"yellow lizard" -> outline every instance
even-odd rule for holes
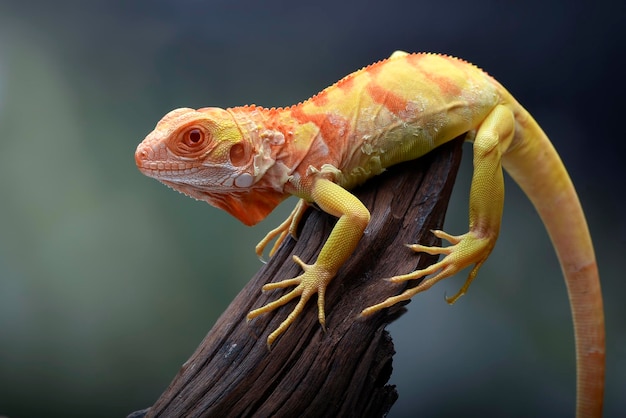
[[[592,242],[575,189],[555,149],[537,123],[504,87],[480,69],[460,59],[436,54],[408,54],[397,50],[391,57],[352,73],[305,102],[286,108],[265,108],[254,106],[228,108],[177,109],[167,113],[138,147],[135,156],[137,166],[144,173],[181,192],[222,209],[249,226],[261,221],[289,194],[301,198],[291,215],[256,246],[259,256],[270,241],[277,239],[270,256],[290,232],[294,236],[299,221],[310,202],[339,219],[314,264],[306,264],[296,256],[292,257],[304,270],[299,277],[265,285],[263,290],[296,286],[288,294],[248,314],[249,319],[273,310],[298,297],[300,301],[280,326],[267,337],[268,346],[293,323],[311,297],[317,293],[319,321],[324,327],[324,290],[356,247],[369,221],[369,210],[347,190],[382,172],[386,167],[421,156],[465,132],[472,143],[474,168],[469,201],[469,232],[455,237],[440,230],[433,233],[452,244],[445,248],[409,245],[413,251],[445,255],[440,261],[427,268],[389,279],[396,282],[428,277],[417,286],[361,311],[366,316],[409,298],[465,268],[474,266],[461,290],[447,302],[452,303],[464,294],[494,247],[499,232],[504,201],[503,166],[534,204],[548,231],[558,256],[568,289],[575,331],[577,362],[577,417],[601,417],[604,380],[604,318],[601,291]]]

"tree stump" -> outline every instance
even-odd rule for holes
[[[245,318],[248,312],[278,298],[290,288],[261,293],[262,284],[294,277],[300,273],[299,268],[292,260],[292,254],[297,254],[307,263],[313,263],[336,221],[332,216],[310,208],[300,224],[299,239],[287,238],[268,264],[264,265],[236,297],[165,391],[152,407],[129,415],[135,417],[340,417],[381,417],[387,413],[398,396],[394,386],[386,384],[392,372],[393,343],[384,327],[405,312],[404,302],[366,318],[358,317],[361,310],[399,293],[418,282],[394,284],[381,279],[425,267],[437,260],[436,256],[417,254],[405,247],[405,243],[442,244],[429,231],[441,228],[461,156],[461,137],[419,159],[395,166],[353,191],[371,211],[371,221],[354,253],[328,287],[326,295],[326,332],[319,326],[316,299],[310,301],[292,326],[267,349],[266,338],[290,313],[297,300],[249,322]]]

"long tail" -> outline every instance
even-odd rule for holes
[[[503,157],[503,166],[520,186],[535,206],[549,234],[558,256],[568,290],[575,332],[577,373],[577,417],[601,417],[604,387],[605,361],[605,334],[603,304],[597,266],[593,246],[583,211],[571,180],[560,158],[546,135],[528,113],[520,107],[515,113],[520,134]]]

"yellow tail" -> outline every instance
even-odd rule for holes
[[[605,335],[603,305],[599,276],[592,242],[582,208],[571,180],[559,156],[544,132],[527,112],[521,107],[515,111],[519,132],[502,160],[504,168],[520,186],[535,206],[548,232],[557,253],[567,286],[575,331],[577,373],[577,417],[600,417],[602,412],[605,366]]]

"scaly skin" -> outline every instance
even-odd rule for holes
[[[410,245],[413,251],[444,255],[443,259],[428,268],[389,279],[396,282],[421,278],[433,274],[419,285],[362,311],[365,316],[407,299],[467,267],[473,267],[465,284],[449,303],[463,295],[494,247],[499,232],[504,196],[502,166],[506,169],[533,202],[547,229],[556,250],[568,288],[575,329],[577,360],[577,417],[601,417],[604,379],[604,318],[599,278],[591,239],[577,195],[562,162],[546,135],[523,107],[496,81],[475,66],[455,58],[432,54],[408,54],[398,51],[389,58],[353,73],[303,103],[286,108],[270,109],[254,106],[230,108],[177,109],[167,114],[138,147],[135,156],[139,170],[175,189],[227,211],[249,226],[260,221],[290,194],[301,199],[291,216],[257,245],[259,256],[273,238],[277,239],[270,256],[288,233],[293,234],[309,202],[339,219],[314,264],[307,265],[294,255],[294,259],[304,270],[299,277],[265,285],[263,290],[295,286],[288,294],[248,314],[249,319],[273,310],[299,296],[298,304],[283,323],[267,339],[268,346],[293,323],[311,297],[317,293],[319,320],[324,327],[324,292],[330,281],[354,250],[369,221],[369,211],[347,190],[382,172],[388,166],[416,158],[465,132],[474,144],[474,167],[469,204],[469,232],[455,237],[438,230],[433,233],[451,243],[445,248]]]

